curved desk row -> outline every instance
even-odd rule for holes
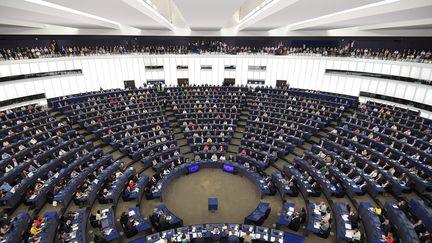
[[[266,218],[267,218],[271,210],[270,205],[269,203],[265,202],[260,202],[256,209],[250,214],[246,217],[245,218],[244,222],[246,223],[244,224],[250,224],[257,225],[261,226]]]
[[[154,228],[158,231],[181,227],[183,226],[183,220],[170,211],[164,204],[161,204],[156,207],[154,211],[151,215],[150,218],[150,222],[153,224]]]
[[[266,242],[283,243],[304,243],[306,237],[274,229],[256,226],[241,224],[204,224],[202,225],[194,225],[178,228],[156,233],[130,242],[128,243],[154,243],[163,240],[171,239],[174,242],[181,242],[183,237],[190,240],[197,240],[197,242],[203,242],[206,238],[215,241],[220,241],[228,239],[235,239],[242,238],[248,233],[252,239]]]
[[[122,90],[114,90],[107,92],[93,92],[83,93],[82,96],[73,96],[69,98],[63,99],[61,97],[52,99],[49,102],[55,107],[62,111],[70,110],[71,106],[70,104],[85,102],[89,100],[91,98],[105,97],[106,96],[112,97],[127,96],[129,92],[130,93],[137,92],[141,92],[143,93],[149,91],[149,92],[153,92],[157,89],[149,88],[148,89],[144,89]]]
[[[105,209],[101,211],[102,215],[101,223],[100,227],[106,241],[112,241],[119,238],[121,234],[117,231],[116,226],[115,212],[114,212],[113,208],[108,208],[110,209]]]
[[[215,161],[217,162],[201,160],[203,161],[192,162],[180,165],[172,169],[169,174],[160,179],[158,183],[161,189],[154,193],[153,194],[154,198],[159,197],[163,200],[164,192],[170,183],[177,178],[187,174],[195,172],[202,168],[218,168],[223,170],[229,173],[238,173],[248,178],[255,183],[260,190],[260,194],[262,199],[265,195],[271,194],[270,190],[266,182],[262,176],[257,172],[251,171],[243,165],[236,162],[230,161]]]
[[[291,197],[295,197],[298,195],[298,191],[295,186],[293,181],[291,181],[291,182],[284,177],[281,172],[280,172],[276,170],[271,175],[272,179],[276,186],[276,187],[280,194],[282,199],[284,199],[286,195],[293,196]]]
[[[137,200],[139,204],[144,193],[145,189],[149,182],[149,178],[144,171],[139,175],[139,177],[136,183],[136,189],[132,191],[130,191],[126,188],[123,193],[122,197],[124,201],[126,201]]]
[[[374,211],[374,209],[372,205],[368,202],[360,202],[358,208],[359,213],[363,222],[364,227],[365,229],[368,242],[372,242],[376,243],[381,242],[386,242],[384,232],[382,228],[381,227],[381,223],[379,218]]]
[[[125,187],[129,181],[129,179],[133,177],[136,173],[134,168],[132,167],[128,167],[124,172],[123,170],[123,175],[114,182],[111,185],[111,186],[108,191],[109,191],[108,195],[105,198],[106,201],[113,204],[113,205],[117,205],[117,202]]]
[[[30,215],[26,212],[19,212],[11,223],[9,227],[11,230],[3,236],[4,243],[5,242],[18,243],[22,241],[23,236],[26,232],[29,225],[31,221],[31,219]]]
[[[420,241],[416,232],[415,232],[413,224],[411,222],[402,210],[397,206],[397,202],[394,200],[390,200],[385,203],[384,208],[386,211],[386,215],[390,221],[395,227],[397,231],[398,236],[400,237],[402,242],[420,242]]]
[[[285,165],[283,169],[283,171],[286,175],[291,176],[293,176],[295,179],[296,184],[298,187],[304,198],[307,199],[312,195],[315,193],[312,189],[311,185],[307,180],[307,178],[305,178],[301,175],[303,174],[293,166],[289,165]]]
[[[425,225],[428,231],[432,232],[432,209],[425,204],[423,200],[417,199],[411,199],[409,202],[410,213],[416,217],[417,219],[421,219]]]
[[[295,203],[293,203],[285,202],[283,205],[281,214],[280,214],[276,223],[277,226],[283,226],[287,227],[290,225],[293,218],[293,215],[295,211]]]

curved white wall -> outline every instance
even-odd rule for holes
[[[3,100],[45,92],[48,98],[75,93],[97,90],[101,87],[105,89],[112,88],[122,88],[124,80],[135,80],[137,85],[153,79],[164,79],[167,85],[177,85],[177,78],[189,78],[190,84],[222,84],[224,78],[234,78],[237,84],[246,84],[248,79],[256,79],[265,80],[266,85],[274,86],[277,80],[287,80],[292,87],[321,90],[358,96],[360,91],[375,93],[401,98],[432,105],[432,86],[389,80],[329,74],[325,74],[325,68],[370,72],[403,76],[428,80],[432,80],[432,64],[426,64],[403,62],[362,59],[304,56],[283,56],[249,55],[241,56],[219,55],[121,55],[119,56],[97,56],[25,60],[0,62],[0,77],[23,74],[72,69],[83,69],[83,75],[54,78],[44,78],[0,83],[0,100]],[[149,71],[144,68],[149,65],[164,65],[164,71]],[[267,71],[248,71],[248,66],[267,66]],[[224,71],[225,65],[236,65],[236,71]],[[212,65],[212,71],[201,71],[201,65]],[[186,71],[176,70],[177,65],[186,65],[190,68]]]

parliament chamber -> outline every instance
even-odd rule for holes
[[[0,0],[0,243],[214,243],[432,243],[432,2],[428,0],[223,0],[219,1],[203,0]]]

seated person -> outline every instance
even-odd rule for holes
[[[358,228],[359,217],[355,212],[351,210],[349,213],[349,218],[350,224],[351,224],[353,228]]]
[[[422,220],[418,220],[413,226],[414,226],[414,229],[417,234],[418,234],[422,233],[426,231],[426,228]]]
[[[432,240],[432,236],[428,231],[424,231],[426,232],[423,232],[419,234],[419,238],[422,243],[425,242],[425,243],[427,242],[431,242]]]
[[[386,235],[393,230],[392,229],[392,228],[388,219],[385,219],[383,223],[382,222],[381,227],[385,234]]]
[[[255,239],[254,238],[249,231],[245,231],[247,232],[241,232],[243,233],[239,236],[242,238],[243,238],[243,243],[253,243],[251,242]]]
[[[294,212],[293,216],[292,217],[291,221],[288,226],[291,229],[295,231],[297,231],[299,228],[301,224],[301,216],[299,212]]]
[[[321,201],[319,205],[318,204],[318,209],[321,213],[322,214],[326,214],[327,212],[327,205],[323,202],[325,201]]]
[[[393,234],[389,232],[385,238],[387,243],[393,243],[394,241]]]
[[[30,231],[31,236],[34,236],[39,234],[42,230],[34,223],[33,223],[31,228]]]
[[[327,220],[323,220],[321,221],[320,230],[318,234],[320,237],[327,238],[330,232],[331,228],[331,218]]]
[[[357,228],[356,227],[353,231],[352,235],[352,239],[351,242],[356,243],[360,243],[362,238],[362,236],[360,230]]]
[[[231,231],[229,231],[227,242],[228,243],[239,243],[239,238]]]

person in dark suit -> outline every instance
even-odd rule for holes
[[[230,231],[227,241],[229,243],[239,243],[239,238],[231,232]]]
[[[128,219],[128,216],[126,212],[123,212],[120,218],[120,222],[122,225],[126,223]]]
[[[300,223],[303,224],[306,222],[306,212],[305,208],[302,208],[300,212]]]
[[[428,242],[430,243],[432,241],[432,237],[430,233],[427,231],[424,232],[419,234],[419,238],[421,242],[426,242],[424,243]]]
[[[131,230],[135,228],[134,225],[134,221],[131,217],[131,219],[127,220],[125,226],[126,231],[127,231]]]
[[[299,229],[301,223],[301,219],[300,214],[301,213],[295,212],[288,227],[293,230],[296,231]]]
[[[350,223],[353,227],[354,228],[358,228],[359,217],[354,211],[350,211],[349,215],[349,219]]]
[[[392,228],[388,219],[385,219],[383,223],[382,222],[381,226],[386,236],[390,231],[391,233],[391,230]]]
[[[414,229],[417,234],[422,233],[426,230],[426,228],[422,220],[418,220],[414,225]]]
[[[65,223],[61,225],[61,231],[65,232],[63,233],[68,233],[72,232],[72,221],[70,220],[66,220],[66,222]]]
[[[406,201],[404,200],[401,201],[397,203],[399,204],[397,204],[400,209],[406,213],[408,212],[408,206]]]

